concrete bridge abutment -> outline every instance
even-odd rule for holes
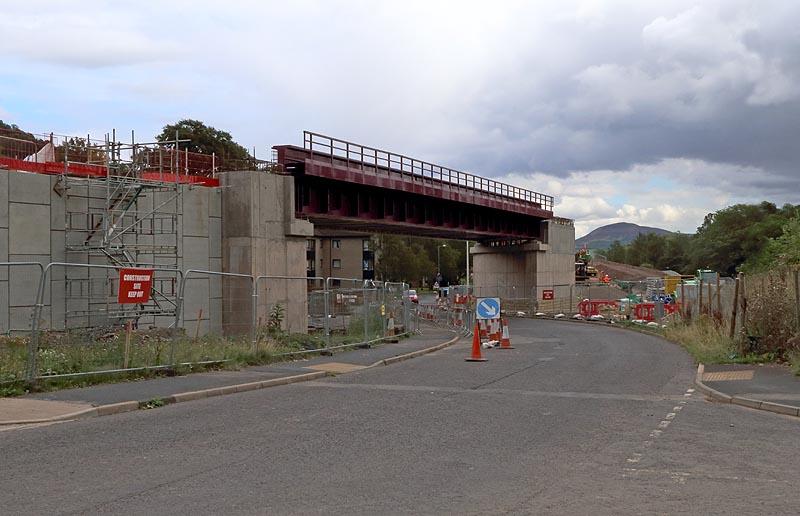
[[[252,171],[237,171],[221,174],[223,225],[222,229],[223,271],[252,275],[284,276],[306,278],[306,241],[314,236],[311,222],[295,218],[295,184],[292,176]],[[259,283],[256,319],[266,325],[276,304],[281,304],[283,311],[282,329],[291,332],[306,332],[308,321],[307,281],[303,280],[266,279]],[[244,333],[250,329],[252,318],[252,300],[245,290],[245,283],[240,278],[223,278],[223,327],[228,334]]]
[[[556,218],[542,222],[544,241],[531,241],[521,244],[496,246],[481,244],[474,246],[470,251],[472,263],[473,291],[477,297],[499,297],[506,300],[523,300],[536,301],[542,299],[544,290],[574,285],[574,257],[575,235],[573,224],[571,220]]]

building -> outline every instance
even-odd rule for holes
[[[308,239],[306,251],[307,273],[308,277],[331,277],[365,279],[371,280],[375,278],[375,254],[370,234],[347,232],[336,232],[321,230],[316,230],[314,239]]]

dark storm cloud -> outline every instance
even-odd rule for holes
[[[564,54],[565,61],[555,72],[539,65],[541,54],[532,54],[517,75],[540,75],[535,87],[520,89],[509,88],[497,96],[495,84],[481,92],[488,101],[471,121],[486,138],[475,143],[461,160],[485,171],[540,171],[563,177],[575,170],[625,170],[638,163],[652,163],[671,158],[695,159],[757,169],[730,180],[741,188],[756,188],[767,194],[800,184],[799,158],[800,112],[800,4],[782,3],[707,2],[684,7],[664,16],[654,7],[648,16],[639,16],[610,36],[612,48],[627,47],[627,52],[602,52],[604,38],[596,32],[581,42],[593,56],[590,64],[584,55]],[[512,76],[508,80],[524,83]],[[552,52],[558,53],[557,41]]]

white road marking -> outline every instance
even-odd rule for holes
[[[675,419],[678,414],[688,402],[684,400],[677,405],[673,407],[671,412],[668,412],[662,420],[658,423],[657,428],[652,430],[649,435],[650,439],[643,441],[641,449],[643,450],[650,447],[655,439],[661,436],[664,431]],[[635,452],[625,461],[630,464],[639,464],[644,454],[639,452]],[[671,476],[673,480],[681,484],[685,483],[687,474],[676,473]],[[694,392],[694,389],[687,389],[687,391],[683,396],[686,398],[690,398]],[[627,468],[626,471],[640,471]]]

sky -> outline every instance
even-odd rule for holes
[[[190,117],[231,133],[238,142],[265,158],[273,144],[302,144],[303,129],[385,149],[556,196],[555,215],[576,219],[576,237],[607,223],[626,221],[692,234],[708,213],[738,202],[800,203],[800,2],[763,0],[649,1],[383,1],[114,1],[85,0],[74,2],[28,0],[3,4],[0,20],[0,118],[32,132],[74,135],[136,132],[139,141],[154,137],[164,125]]]

